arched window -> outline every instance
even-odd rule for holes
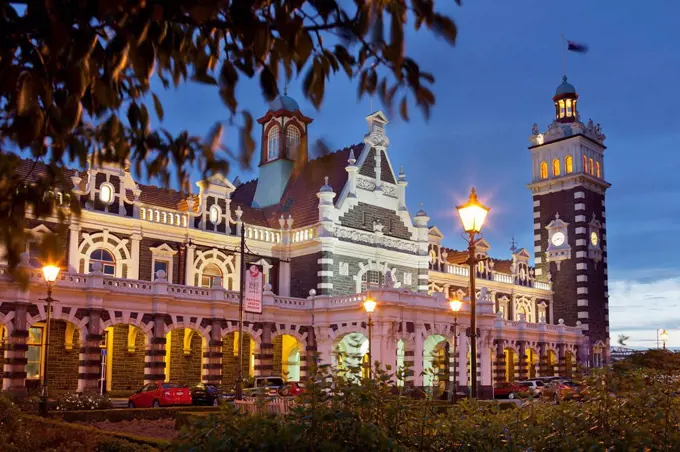
[[[291,125],[286,128],[286,146],[287,154],[288,158],[292,159],[296,159],[298,147],[300,143],[300,132],[298,128]]]
[[[595,163],[596,167],[596,177],[600,178],[601,176],[601,170],[600,163],[598,162]]]
[[[589,161],[590,165],[590,174],[593,175],[594,173],[594,162],[592,158],[591,157]]]
[[[565,159],[565,173],[572,173],[573,171],[573,159],[571,156],[567,156]]]
[[[567,117],[571,117],[572,115],[572,101],[571,99],[567,99],[566,102],[566,115]]]
[[[540,165],[540,175],[541,179],[547,179],[548,177],[548,167],[547,162],[543,161]]]
[[[115,270],[116,266],[115,259],[112,254],[108,251],[103,249],[96,249],[90,254],[89,267],[89,272],[94,271],[94,264],[98,262],[101,263],[101,270],[104,274],[111,275],[115,275]]]
[[[99,198],[101,202],[107,205],[113,203],[113,198],[114,188],[110,183],[106,182],[101,184],[99,192]]]
[[[280,129],[278,125],[272,127],[268,134],[268,141],[267,160],[269,161],[278,158],[279,154],[279,141]]]
[[[382,272],[374,270],[370,270],[365,272],[362,276],[361,291],[364,292],[371,288],[381,287],[384,282],[384,275]]]
[[[565,116],[565,105],[564,100],[559,100],[559,117],[562,118]]]
[[[220,208],[217,204],[213,204],[210,209],[209,212],[209,216],[210,222],[216,225],[220,222],[221,212]]]
[[[217,277],[222,277],[222,271],[217,265],[213,263],[206,266],[203,270],[201,277],[201,287],[214,287]]]
[[[553,175],[555,176],[559,176],[560,174],[560,160],[558,159],[554,159],[552,163],[552,167]]]
[[[586,173],[588,172],[587,159],[587,158],[584,154],[583,159],[583,172]]]

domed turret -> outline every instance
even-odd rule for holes
[[[283,110],[291,112],[295,111],[299,111],[299,106],[297,102],[291,97],[285,94],[284,95],[280,95],[271,103],[270,108],[271,111],[276,111]]]
[[[557,87],[555,95],[553,98],[555,104],[556,112],[555,118],[557,122],[566,123],[574,122],[578,120],[577,103],[578,95],[574,86],[567,81],[567,76],[565,75],[562,79],[562,83]]]

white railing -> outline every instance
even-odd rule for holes
[[[153,291],[153,283],[144,281],[123,279],[121,278],[103,277],[103,286],[107,288],[114,288],[118,291],[141,293],[147,292],[150,293]]]
[[[245,237],[248,239],[263,241],[269,243],[281,243],[281,232],[269,228],[254,226],[246,225]]]
[[[493,280],[498,282],[510,284],[514,284],[514,281],[512,275],[503,273],[499,273],[495,272],[493,274]]]
[[[460,276],[469,276],[469,267],[460,265],[450,264],[446,264],[446,273],[452,274]]]
[[[551,290],[552,288],[550,283],[547,283],[538,281],[534,281],[534,288],[544,290]]]
[[[187,216],[185,213],[149,207],[140,207],[140,219],[151,222],[183,227],[187,227]]]
[[[308,300],[299,298],[281,297],[274,295],[273,299],[273,303],[275,306],[279,306],[287,308],[293,308],[306,309],[309,307]]]
[[[316,236],[316,227],[307,227],[305,228],[296,229],[291,231],[291,243],[298,243],[303,242],[314,239]]]

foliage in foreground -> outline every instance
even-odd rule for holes
[[[651,384],[647,372],[633,372],[624,377],[610,371],[599,371],[587,378],[587,398],[581,402],[566,402],[556,405],[529,400],[518,410],[501,410],[492,404],[466,401],[451,407],[444,414],[434,409],[433,403],[400,396],[388,381],[387,374],[381,373],[376,382],[368,382],[362,386],[347,384],[322,372],[309,382],[307,392],[300,400],[301,404],[287,417],[241,415],[229,410],[222,411],[219,415],[197,420],[172,447],[177,451],[277,451],[321,450],[325,452],[358,450],[367,451],[430,451],[453,450],[476,451],[508,450],[512,451],[633,450],[673,450],[680,442],[680,400],[677,395],[678,385],[669,379],[657,379]],[[332,385],[336,391],[327,392]]]

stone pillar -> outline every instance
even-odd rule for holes
[[[269,322],[264,322],[262,325],[262,331],[259,354],[255,356],[256,361],[259,361],[259,364],[255,366],[255,372],[257,376],[269,376],[273,375],[274,346],[272,340],[272,330],[273,324]],[[240,349],[238,353],[242,353]]]
[[[156,381],[165,381],[165,364],[164,360],[166,353],[166,335],[165,314],[155,314],[152,331],[152,336],[145,354],[144,383],[147,384]]]
[[[319,264],[317,273],[318,281],[316,289],[318,295],[331,295],[333,287],[333,264],[334,264],[332,251],[322,251],[320,259],[318,261]]]
[[[133,279],[138,280],[139,278],[140,247],[140,243],[143,236],[139,233],[134,233],[130,236],[131,242],[131,257],[130,264],[128,267],[128,272],[127,279]]]
[[[546,343],[544,342],[538,342],[539,359],[539,363],[538,376],[542,377],[550,375],[549,368],[549,358],[547,350]]]
[[[15,315],[11,324],[7,325],[7,336],[5,340],[4,351],[3,382],[2,390],[21,395],[26,395],[27,391],[25,386],[26,376],[26,368],[27,360],[26,353],[28,349],[27,340],[29,334],[26,322],[27,304],[23,303],[15,303],[13,310]]]
[[[316,361],[317,349],[315,333],[314,329],[310,326],[304,327],[307,333],[306,346],[305,351],[301,351],[300,362],[300,381],[304,381],[309,377],[313,376],[316,368]],[[305,332],[301,328],[300,332]]]
[[[502,383],[506,381],[506,366],[505,343],[504,339],[497,339],[494,341],[495,345],[496,356],[495,359],[495,383],[497,384]]]
[[[290,262],[279,261],[278,278],[279,285],[278,286],[278,295],[286,297],[290,296],[290,279],[291,271]]]
[[[563,343],[559,343],[557,347],[558,347],[558,376],[566,376],[566,365],[565,344]]]
[[[222,363],[223,353],[222,348],[223,344],[222,339],[222,325],[220,319],[212,319],[212,327],[210,331],[210,338],[206,347],[203,351],[202,368],[202,374],[201,378],[203,383],[219,385],[222,383]]]
[[[480,397],[487,399],[493,398],[493,392],[492,388],[493,384],[493,375],[491,359],[492,359],[491,350],[487,345],[482,345],[480,348],[480,358],[481,370],[480,368],[481,381],[479,386],[480,390]]]
[[[68,272],[75,273],[79,272],[79,234],[81,229],[80,225],[72,223],[69,227],[69,234],[68,257]]]
[[[196,246],[192,244],[186,247],[186,253],[185,276],[185,285],[194,286],[194,259]],[[236,269],[241,268],[239,267],[235,267]]]
[[[423,375],[422,377],[423,367],[424,339],[423,336],[424,325],[418,323],[415,327],[415,341],[414,360],[412,369],[414,374],[413,377],[414,386],[421,387],[423,386]]]
[[[102,361],[101,349],[102,333],[100,319],[101,311],[92,309],[89,313],[89,318],[86,331],[81,333],[81,345],[79,353],[78,378],[78,383],[77,392],[99,392],[100,388],[101,368],[101,359]]]
[[[518,341],[518,367],[516,375],[517,375],[518,381],[523,381],[527,379],[528,367],[528,363],[526,354],[527,352],[526,345],[526,341]]]

